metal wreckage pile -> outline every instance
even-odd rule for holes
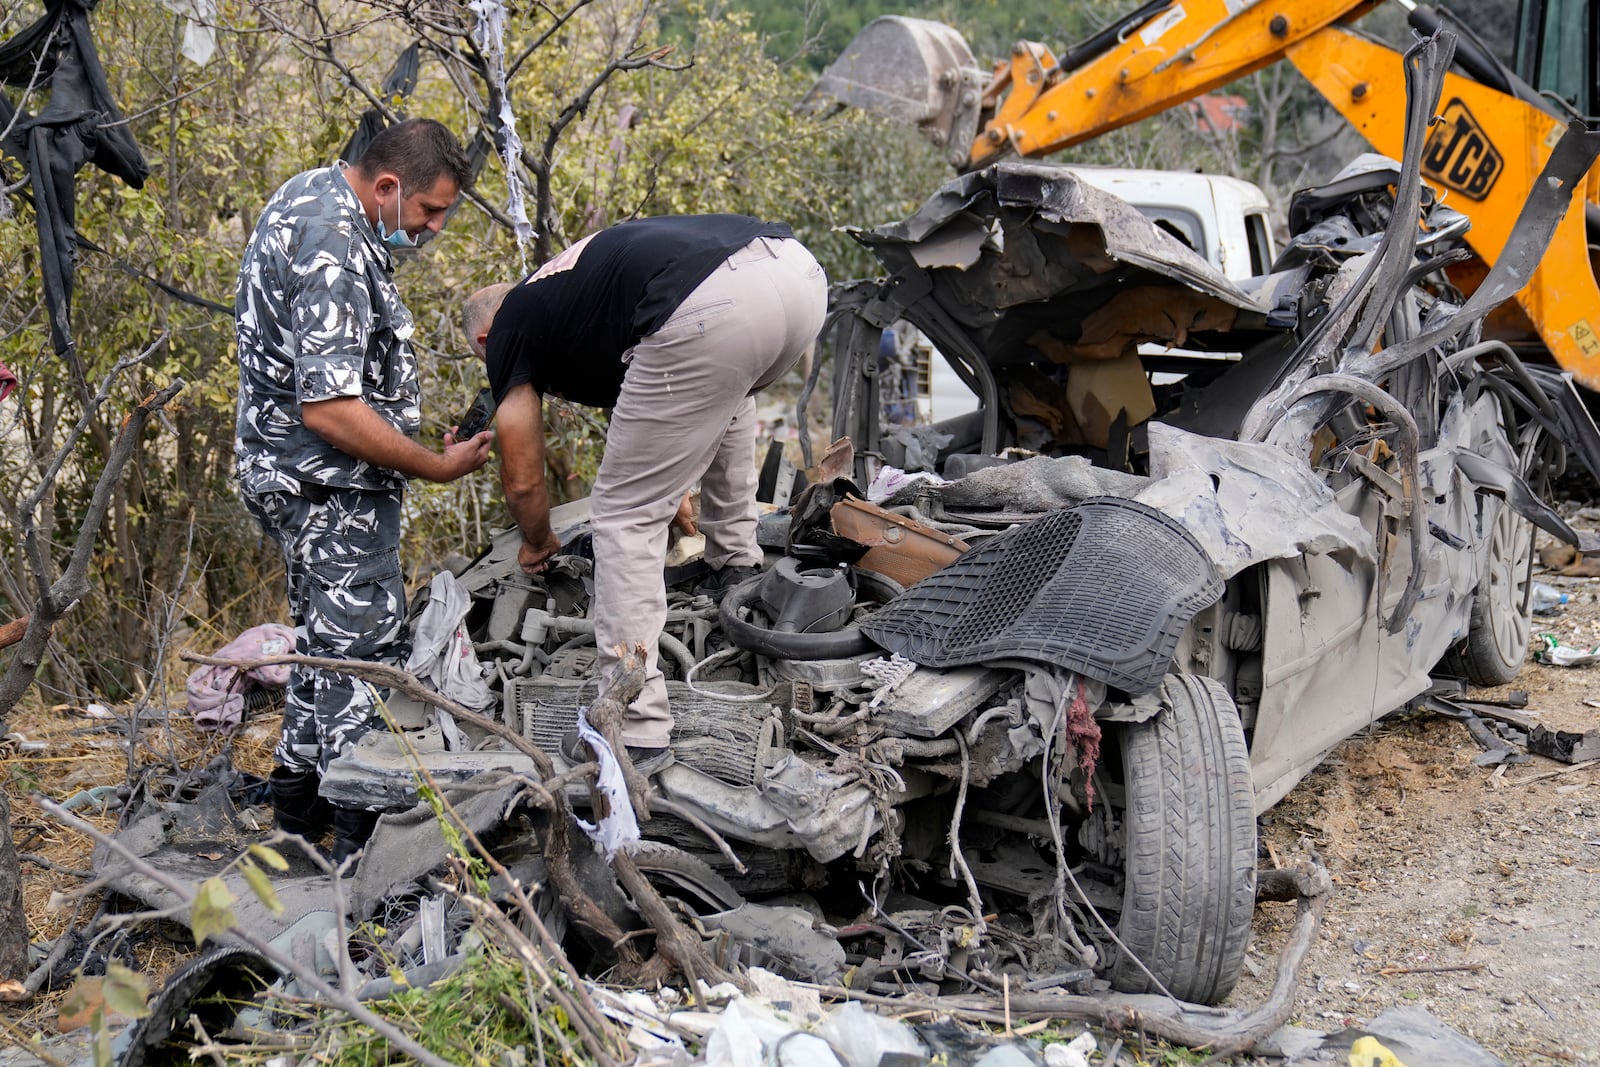
[[[1525,478],[1558,471],[1570,448],[1593,464],[1600,444],[1569,383],[1478,337],[1483,314],[1523,284],[1600,140],[1577,125],[1558,146],[1505,254],[1469,300],[1449,283],[1461,220],[1419,185],[1419,154],[1450,49],[1430,40],[1407,55],[1412,86],[1406,159],[1362,165],[1294,200],[1295,235],[1271,274],[1242,289],[1122,202],[1043,164],[1003,163],[949,182],[907,221],[859,233],[890,275],[840,292],[830,321],[838,440],[811,484],[762,522],[771,567],[717,605],[692,595],[694,564],[669,570],[670,614],[660,647],[675,714],[674,762],[629,790],[643,839],[607,862],[566,821],[598,796],[558,743],[595,695],[582,502],[555,515],[567,552],[541,577],[518,571],[513,530],[454,580],[440,578],[415,608],[464,622],[490,692],[484,714],[445,715],[398,692],[390,705],[408,729],[373,733],[331,767],[324,790],[356,799],[381,789],[392,803],[344,895],[330,897],[325,874],[278,878],[279,917],[240,894],[238,927],[311,965],[343,921],[379,918],[386,935],[367,966],[424,976],[458,961],[468,917],[439,880],[452,853],[440,825],[454,823],[534,896],[512,920],[543,927],[576,969],[625,981],[664,976],[644,928],[671,969],[717,973],[740,962],[862,995],[939,995],[943,1005],[990,1003],[1004,989],[1016,1009],[1137,1025],[1222,1049],[1248,1046],[1287,1017],[1295,959],[1267,1006],[1196,1023],[1147,991],[1210,1005],[1229,994],[1241,968],[1258,891],[1303,899],[1297,952],[1314,930],[1318,873],[1257,875],[1255,819],[1345,736],[1423,692],[1439,664],[1478,682],[1514,675],[1526,645],[1530,523],[1573,537]],[[881,328],[902,318],[918,326],[985,399],[982,411],[917,438],[880,425],[876,351]],[[194,841],[216,839],[213,810],[154,806],[119,836],[141,864],[103,847],[96,868],[123,893],[159,907],[173,900],[139,865],[185,880],[208,877]],[[1072,420],[1059,372],[1092,360],[1115,369],[1102,407],[1124,414],[1093,429]],[[871,502],[859,488],[912,451],[923,465]],[[599,823],[613,831],[630,804],[617,792]],[[589,708],[602,733],[619,709]]]

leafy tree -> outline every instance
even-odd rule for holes
[[[567,9],[510,8],[503,38],[504,85],[492,80],[487,42],[460,8],[408,4],[227,0],[217,14],[215,55],[202,67],[182,56],[186,23],[155,0],[97,7],[92,22],[112,87],[152,168],[146,187],[135,191],[91,169],[80,174],[78,229],[107,252],[82,256],[73,311],[80,366],[66,366],[49,351],[29,204],[18,201],[0,229],[0,356],[24,379],[0,477],[0,505],[10,509],[10,528],[0,530],[0,605],[10,618],[27,613],[36,584],[18,537],[17,507],[51,476],[47,463],[82,413],[86,390],[119,361],[138,356],[46,492],[38,526],[57,565],[69,547],[52,532],[75,530],[86,513],[122,412],[147,393],[181,377],[189,386],[140,441],[126,481],[116,487],[83,603],[52,640],[41,679],[66,699],[119,698],[166,687],[160,651],[183,642],[213,647],[243,627],[282,614],[278,560],[238,503],[231,479],[235,372],[230,315],[173,298],[158,282],[229,308],[239,254],[262,204],[289,174],[337,159],[363,111],[432,116],[493,146],[477,190],[437,240],[399,265],[399,283],[417,317],[425,386],[424,434],[439,435],[453,423],[483,379],[456,326],[461,296],[480,284],[517,277],[547,255],[596,228],[640,214],[737,210],[790,221],[836,278],[872,271],[871,263],[837,226],[899,217],[943,176],[919,145],[885,139],[852,114],[823,121],[795,110],[810,75],[772,59],[750,16],[690,3],[667,9],[649,0],[575,0]],[[453,551],[472,551],[505,516],[492,475],[413,492],[405,555],[414,568]],[[558,483],[579,496],[594,472],[601,423],[590,411],[552,411]],[[498,101],[504,97],[524,143],[510,170],[525,191],[542,237],[521,245],[514,235]],[[425,54],[414,91],[404,96],[380,88],[397,54],[418,40]]]

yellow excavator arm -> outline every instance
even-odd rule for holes
[[[891,15],[869,24],[825,72],[813,91],[921,127],[961,170],[975,169],[1004,156],[1042,157],[1161,112],[1285,58],[1380,152],[1398,159],[1402,152],[1405,95],[1401,55],[1343,25],[1372,11],[1377,0],[1154,0],[1060,57],[1044,45],[1023,41],[988,75],[979,70],[960,34],[941,24]],[[1504,248],[1521,206],[1566,124],[1548,103],[1463,37],[1458,59],[1475,77],[1450,74],[1424,156],[1424,178],[1456,209],[1472,218],[1467,240],[1486,268]],[[1600,290],[1587,213],[1600,218],[1600,169],[1597,165],[1574,198],[1531,282],[1516,298],[1519,310],[1490,323],[1509,340],[1536,339],[1586,386],[1600,390]],[[1401,0],[1415,28],[1427,32],[1438,23],[1431,8]],[[1471,265],[1456,279],[1467,289],[1474,287]]]
[[[1468,78],[1449,73],[1441,98],[1441,110],[1424,149],[1422,177],[1473,222],[1465,239],[1484,264],[1493,264],[1506,244],[1523,203],[1566,125],[1544,110]],[[1600,203],[1600,168],[1591,168],[1584,188],[1578,188],[1529,284],[1515,296],[1526,322],[1500,320],[1502,331],[1513,334],[1530,324],[1556,361],[1591,389],[1600,389],[1600,290],[1596,282],[1594,255],[1587,235],[1585,203]],[[1390,49],[1344,29],[1333,26],[1287,51],[1289,60],[1378,151],[1398,159],[1402,150],[1401,108],[1406,95],[1400,57]]]
[[[1282,59],[1290,49],[1341,18],[1367,13],[1372,5],[1341,0],[1303,0],[1245,5],[1235,0],[1184,0],[1166,5],[1127,33],[1121,42],[1075,69],[1065,70],[1045,46],[1028,43],[1017,45],[1008,64],[1000,64],[985,97],[995,100],[996,108],[971,145],[967,168],[976,168],[1012,152],[1025,158],[1047,155],[1176,106]]]

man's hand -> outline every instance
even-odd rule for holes
[[[459,435],[459,426],[452,426],[443,434],[443,441],[446,447],[471,441],[486,434],[493,440],[495,432],[492,428],[479,431],[479,433],[470,438],[464,438]]]
[[[698,532],[694,514],[693,490],[685,494],[680,503],[671,524],[676,527],[683,536],[695,536]]]
[[[529,384],[512,387],[502,399],[497,410],[500,437],[502,486],[508,508],[522,532],[523,542],[517,558],[523,570],[530,574],[542,571],[546,560],[559,550],[559,541],[550,525],[548,495],[544,480],[545,470],[542,412],[542,401]]]
[[[445,435],[445,448],[442,457],[445,462],[445,476],[431,479],[440,482],[447,482],[478,470],[488,462],[495,435],[492,430],[484,430],[467,441],[456,441],[451,432]]]
[[[547,561],[561,549],[559,540],[552,531],[542,544],[534,545],[525,540],[518,549],[518,562],[524,572],[531,575],[543,573],[548,565]]]
[[[306,427],[340,450],[358,459],[414,477],[436,482],[448,482],[481,468],[487,461],[494,436],[492,431],[484,431],[470,441],[451,444],[440,454],[404,435],[360,397],[341,397],[302,403],[302,418]]]

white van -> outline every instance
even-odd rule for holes
[[[1224,175],[1083,165],[1065,166],[1085,182],[1119,197],[1193,248],[1230,279],[1238,280],[1265,274],[1276,256],[1268,221],[1269,204],[1265,193],[1252,182]],[[977,409],[978,399],[943,358],[933,352],[926,338],[900,324],[896,328],[903,364],[916,367],[916,379],[922,384],[916,404],[919,422],[936,422]]]
[[[1209,174],[1076,165],[1069,167],[1081,180],[1119,197],[1186,242],[1230,279],[1239,280],[1266,273],[1275,255],[1267,219],[1269,207],[1265,193],[1253,183],[1233,177]]]

